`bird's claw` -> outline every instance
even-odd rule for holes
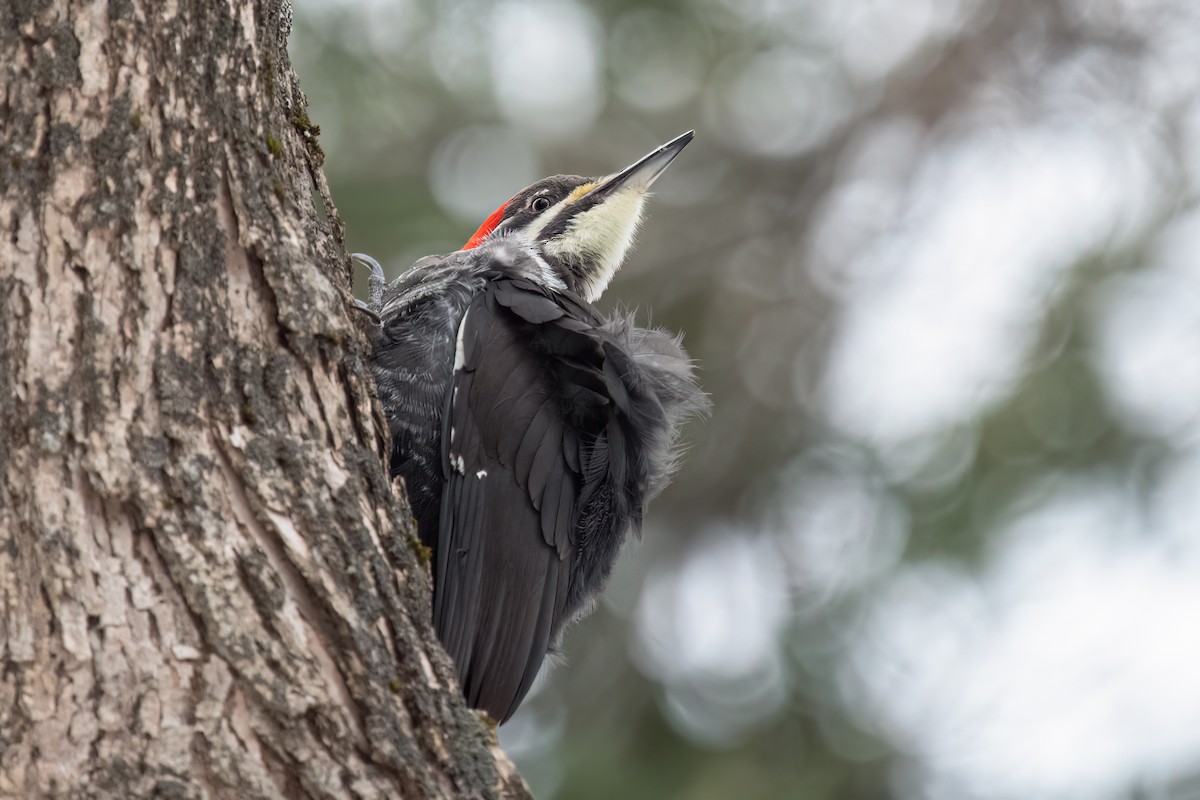
[[[380,316],[369,306],[361,300],[355,298],[352,306],[357,310],[363,313],[373,320],[375,324],[380,325],[382,324]]]
[[[362,253],[352,253],[351,259],[370,268],[371,273],[368,279],[368,307],[374,314],[377,321],[379,312],[382,307],[383,294],[386,283],[386,277],[383,269],[377,260],[370,256]]]

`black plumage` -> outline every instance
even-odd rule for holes
[[[423,542],[433,551],[434,625],[454,663],[467,701],[503,722],[517,709],[563,625],[582,611],[603,587],[629,529],[639,527],[646,504],[670,479],[679,425],[707,404],[694,379],[692,365],[676,337],[659,330],[636,328],[627,316],[604,317],[572,289],[571,272],[587,259],[574,258],[570,268],[504,223],[475,248],[423,260],[373,300],[381,324],[375,333],[373,369],[392,438],[391,472],[405,479]],[[531,187],[508,204],[521,207],[541,186],[555,203],[565,202],[586,179],[561,176]]]

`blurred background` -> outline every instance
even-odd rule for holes
[[[715,0],[637,3],[590,0],[299,0],[291,48],[328,156],[325,167],[353,249],[375,254],[395,277],[420,255],[457,249],[486,215],[522,186],[552,172],[607,174],[690,127],[698,137],[659,184],[640,243],[600,306],[636,305],[643,319],[683,332],[716,407],[712,419],[689,426],[690,454],[675,484],[653,504],[643,542],[628,549],[602,605],[566,636],[565,657],[500,736],[539,798],[864,798],[1200,798],[1200,5],[1193,0]]]

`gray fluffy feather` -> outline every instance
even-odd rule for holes
[[[640,368],[647,388],[661,402],[668,426],[645,449],[648,477],[645,501],[651,500],[665,488],[678,468],[684,450],[679,444],[680,429],[691,417],[707,415],[711,407],[710,399],[699,387],[695,365],[682,346],[682,337],[660,328],[640,328],[635,326],[633,313],[617,313],[605,321],[603,328],[626,348]]]

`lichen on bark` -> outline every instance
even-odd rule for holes
[[[413,523],[382,468],[387,429],[372,398],[362,338],[350,314],[343,228],[320,170],[322,154],[285,49],[291,10],[282,0],[18,0],[0,5],[0,403],[0,796],[412,797],[525,796],[526,791],[485,724],[462,704],[444,653],[430,630],[428,576],[410,546]]]

